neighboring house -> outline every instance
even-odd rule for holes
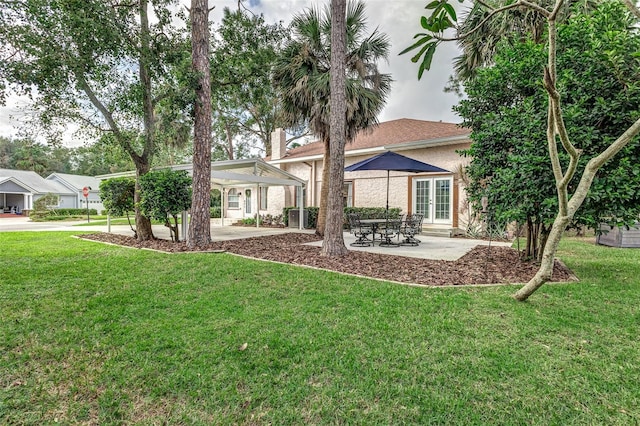
[[[88,198],[89,208],[94,208],[99,212],[104,209],[100,198],[98,189],[99,181],[93,177],[58,173],[53,173],[45,179],[33,171],[6,169],[0,169],[0,207],[3,212],[20,213],[24,210],[32,210],[34,202],[39,198],[50,193],[58,196],[58,204],[52,207],[61,208],[87,208],[87,203],[82,194],[83,187],[91,187]]]
[[[450,234],[457,233],[467,217],[460,211],[465,197],[458,174],[459,167],[468,164],[468,160],[456,152],[470,147],[470,130],[453,123],[437,122],[408,119],[399,119],[382,123],[370,130],[360,132],[354,141],[346,146],[345,167],[385,151],[392,151],[447,170],[447,173],[424,173],[390,172],[390,185],[389,206],[401,208],[404,213],[423,213],[425,217],[423,229]],[[285,133],[278,129],[272,136],[272,155],[265,161],[307,182],[303,196],[305,206],[318,206],[320,202],[324,148],[322,142],[315,142],[286,151]],[[385,207],[387,171],[371,171],[367,172],[345,172],[343,197],[345,206],[368,207]],[[273,188],[269,194],[266,208],[259,213],[279,214],[284,206],[295,206],[296,194],[295,188]]]
[[[64,208],[87,208],[87,201],[89,209],[96,209],[99,215],[104,209],[99,193],[99,185],[100,181],[94,177],[88,176],[57,173],[53,173],[46,178],[47,181],[55,182],[75,194],[74,198],[70,198]],[[83,187],[89,188],[89,193],[87,199],[83,195]]]
[[[56,207],[64,208],[69,207],[74,207],[77,194],[55,181],[47,181],[35,172],[31,171],[4,169],[0,169],[0,206],[3,212],[20,213],[24,210],[32,210],[34,202],[39,198],[49,193],[51,193],[59,196],[59,203]]]

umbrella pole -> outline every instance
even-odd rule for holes
[[[389,176],[390,172],[391,171],[387,170],[387,183],[386,202],[386,218],[388,219],[389,201]]]

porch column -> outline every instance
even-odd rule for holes
[[[222,186],[220,190],[221,194],[221,226],[224,226],[225,210],[225,196],[226,198],[225,192],[225,188],[223,187]]]
[[[261,198],[260,192],[260,188],[259,183],[256,188],[256,198],[257,202],[256,209],[256,228],[260,228],[260,196]]]
[[[181,236],[180,241],[186,241],[187,234],[188,232],[188,224],[189,216],[187,211],[186,210],[181,212]]]

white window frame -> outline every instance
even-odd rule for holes
[[[228,190],[227,197],[227,208],[230,210],[238,210],[241,208],[240,203],[240,194],[237,189],[233,188]]]
[[[265,187],[260,187],[259,195],[260,197],[259,206],[259,210],[267,210],[268,208],[268,187],[264,186]]]
[[[412,212],[417,212],[417,182],[429,181],[429,201],[428,210],[423,223],[427,224],[443,224],[452,225],[454,209],[453,202],[454,189],[453,184],[453,175],[450,176],[416,177],[412,179]],[[449,217],[446,219],[438,219],[435,217],[436,209],[435,203],[436,193],[436,181],[449,181],[449,202],[448,209]]]

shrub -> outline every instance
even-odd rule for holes
[[[139,181],[141,193],[141,197],[139,206],[143,214],[150,218],[163,221],[165,226],[169,228],[171,237],[174,242],[179,241],[178,226],[178,217],[182,211],[190,210],[192,194],[191,190],[192,180],[184,170],[177,171],[169,170],[152,171],[140,177]]]
[[[352,213],[358,213],[362,218],[377,219],[386,217],[386,209],[383,207],[344,207],[344,227],[348,228],[347,214]],[[315,228],[316,226],[319,207],[307,207],[303,209],[308,211],[308,228]],[[286,207],[283,209],[282,220],[284,226],[289,226],[288,219],[288,212],[291,210],[298,210],[298,207]],[[398,217],[401,215],[402,209],[398,208],[389,208],[389,217]]]
[[[59,216],[83,216],[87,214],[87,208],[63,208],[61,209],[55,209],[50,211],[50,215]],[[89,215],[97,215],[97,209],[89,209]]]
[[[220,206],[216,206],[214,207],[210,207],[210,218],[221,218],[221,208]]]

